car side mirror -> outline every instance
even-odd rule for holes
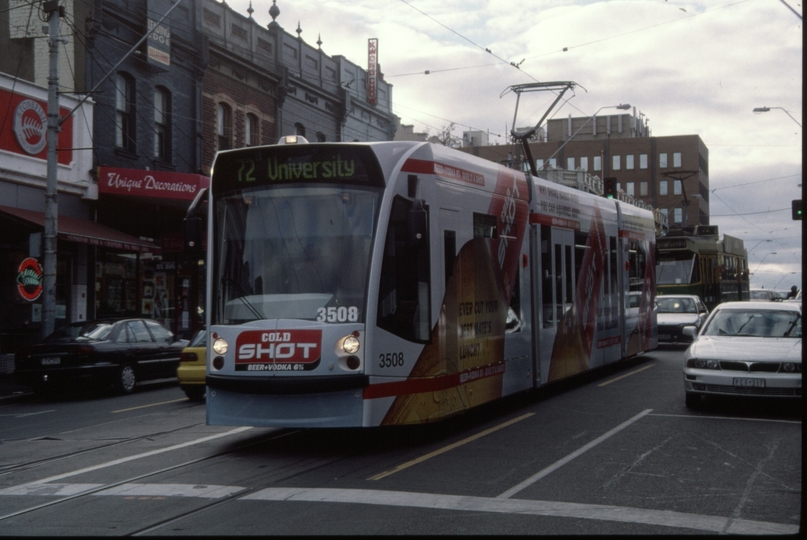
[[[693,338],[693,339],[697,337],[698,330],[697,327],[693,326],[685,326],[682,330],[682,334],[689,337]]]

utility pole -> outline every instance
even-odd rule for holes
[[[60,128],[58,85],[59,76],[58,67],[59,27],[59,17],[64,15],[64,8],[60,6],[58,0],[48,0],[43,5],[43,11],[48,15],[49,21],[48,37],[49,41],[48,109],[47,114],[47,171],[44,220],[44,288],[42,338],[55,331],[55,316],[57,253],[57,224],[58,214],[57,191],[58,160],[57,153],[58,135]]]

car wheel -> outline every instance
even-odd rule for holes
[[[184,389],[186,395],[190,400],[195,401],[204,401],[205,397],[206,389],[206,385],[198,385],[194,386],[189,386]]]
[[[702,396],[699,394],[689,392],[685,394],[685,403],[687,408],[695,410],[701,408],[702,402]]]
[[[131,394],[137,381],[135,370],[130,364],[124,364],[119,368],[118,381],[118,389],[124,394]]]

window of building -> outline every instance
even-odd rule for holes
[[[247,113],[245,120],[245,146],[255,146],[259,144],[258,119],[253,113]]]
[[[660,153],[659,156],[659,168],[667,168],[668,164],[667,161],[667,153]]]
[[[674,208],[673,212],[674,214],[673,219],[674,223],[682,223],[683,217],[683,215],[682,208],[678,207],[680,208]]]
[[[612,158],[612,170],[620,170],[621,166],[621,156],[619,155],[613,155]]]
[[[544,165],[544,160],[542,159],[537,159],[536,162],[536,168],[539,170],[543,169]],[[528,168],[527,170],[529,170]]]
[[[300,123],[296,123],[295,125],[296,135],[303,137],[305,137],[305,133],[306,131],[304,125]]]
[[[648,155],[646,154],[640,154],[640,163],[639,165],[640,169],[647,169],[648,167]]]
[[[681,152],[674,152],[673,155],[673,167],[681,167],[682,165],[682,156]]]
[[[601,171],[602,169],[602,157],[600,156],[594,156],[593,161],[593,170],[596,171]]]
[[[226,103],[219,103],[217,106],[217,134],[218,150],[224,150],[232,147],[231,138],[231,109]]]
[[[575,168],[575,159],[574,157],[570,157],[568,158],[567,159],[567,170],[574,170]]]
[[[661,215],[665,217],[666,218],[668,217],[669,211],[667,208],[659,208]]]
[[[154,123],[155,129],[154,146],[154,157],[167,162],[171,162],[171,141],[170,126],[171,94],[167,89],[160,87],[156,87],[154,94]]]
[[[632,170],[635,168],[634,163],[634,158],[635,156],[631,154],[627,155],[626,156],[626,161],[625,159],[626,169],[628,170]]]
[[[317,132],[316,136],[317,142],[326,142],[327,140],[327,138],[325,134],[320,132]]]
[[[635,191],[634,182],[627,182],[626,187],[626,193],[631,196],[635,196]]]
[[[682,181],[680,180],[674,180],[673,183],[674,191],[674,195],[681,195],[682,193]]]
[[[581,157],[580,160],[580,168],[585,171],[589,170],[588,169],[588,157]]]
[[[645,197],[648,195],[648,183],[646,182],[640,182],[640,196]]]
[[[660,196],[664,196],[668,195],[668,181],[666,180],[663,180],[659,181],[659,194]]]
[[[556,158],[550,158],[549,161],[549,167],[552,168],[557,168],[557,162]]]
[[[135,136],[134,83],[134,79],[123,73],[117,73],[115,80],[116,108],[115,131],[115,143],[117,147],[135,151]]]

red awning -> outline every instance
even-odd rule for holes
[[[59,215],[57,221],[58,238],[67,241],[82,243],[131,252],[160,252],[160,247],[153,243],[140,239],[102,224],[85,219]],[[43,212],[35,211],[4,206],[0,206],[1,212],[44,228],[45,217]]]

